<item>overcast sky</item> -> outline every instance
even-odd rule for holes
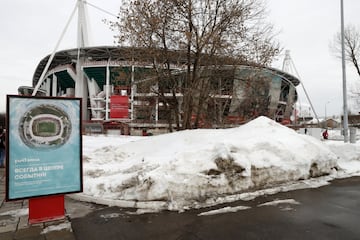
[[[343,98],[342,93],[342,73],[341,60],[334,58],[328,46],[336,33],[340,31],[340,0],[299,0],[295,1],[277,0],[267,0],[269,19],[279,32],[278,38],[285,50],[290,50],[290,54],[302,81],[319,116],[324,116],[326,111],[328,116],[342,113]],[[30,1],[20,0],[2,0],[0,11],[0,29],[1,33],[0,44],[0,79],[1,83],[0,92],[0,111],[5,111],[7,94],[17,94],[17,88],[24,85],[31,86],[33,74],[40,60],[53,51],[70,16],[77,0],[64,0],[60,2],[56,0],[34,0]],[[101,19],[115,20],[115,18],[88,5],[88,10],[90,18],[90,45],[113,45],[113,34]],[[360,0],[344,0],[345,18],[345,24],[353,24],[360,28],[360,22],[358,15],[360,4]],[[76,47],[76,16],[75,16],[60,45],[59,50]],[[122,0],[89,0],[88,2],[117,15]],[[347,65],[347,81],[348,91],[352,88],[353,84],[360,81],[351,65]],[[301,104],[308,102],[300,85],[298,89]],[[272,67],[282,69],[283,54],[276,63]]]

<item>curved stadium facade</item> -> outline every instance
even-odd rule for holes
[[[70,49],[56,52],[44,76],[43,81],[39,83],[40,78],[48,62],[50,55],[41,60],[36,69],[33,78],[33,87],[39,87],[38,93],[48,96],[79,97],[83,98],[83,118],[85,122],[85,132],[103,131],[104,126],[109,126],[108,122],[113,122],[123,133],[136,135],[145,129],[152,131],[166,131],[168,125],[166,121],[167,116],[163,102],[159,100],[159,96],[152,91],[158,87],[151,80],[152,65],[149,58],[143,54],[141,49],[133,49],[114,47],[90,47],[78,49]],[[210,94],[212,104],[206,105],[206,111],[210,112],[221,107],[220,115],[211,119],[203,119],[202,127],[227,127],[241,124],[259,115],[265,115],[284,124],[288,124],[293,111],[293,106],[297,99],[296,86],[300,83],[296,77],[276,69],[243,65],[225,65],[216,69],[206,70],[206,75],[217,76],[208,78],[213,90]],[[179,58],[172,63],[173,72],[180,84],[186,73],[184,62]],[[30,89],[26,87],[19,87],[19,94],[27,94]],[[181,90],[176,92],[176,97],[180,103],[183,97]],[[163,95],[171,97],[170,90]],[[182,108],[178,110],[181,119]]]

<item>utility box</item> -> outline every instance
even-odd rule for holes
[[[350,143],[356,143],[356,128],[353,128],[353,127],[349,129],[350,131]]]
[[[307,135],[311,135],[311,136],[316,138],[317,139],[321,140],[322,135],[321,133],[322,131],[321,130],[323,129],[319,128],[308,128],[307,131]]]

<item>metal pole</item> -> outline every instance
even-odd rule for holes
[[[105,120],[109,120],[110,116],[110,110],[109,106],[110,102],[110,59],[109,57],[108,62],[106,68],[106,83],[105,94],[106,92],[105,101],[106,105],[105,110],[106,108]]]
[[[327,121],[327,116],[328,118],[327,113],[327,106],[330,102],[331,101],[327,101],[325,104],[325,121]]]
[[[83,48],[88,46],[88,34],[87,21],[87,17],[85,7],[84,5],[85,1],[83,0],[78,0],[78,16],[77,43],[77,47],[79,48]]]
[[[348,142],[348,113],[347,108],[348,110],[347,103],[347,95],[346,78],[346,74],[345,55],[344,36],[344,13],[343,0],[341,0],[341,39],[342,59],[342,68],[343,88],[343,119],[344,137],[344,141],[345,143]]]
[[[327,120],[327,102],[325,105],[325,123]]]
[[[285,54],[286,54],[285,57],[283,65],[283,71],[287,70],[286,69],[286,65],[285,62],[287,61],[289,65],[289,69],[290,69],[291,66],[294,69],[295,73],[299,80],[300,84],[301,85],[307,99],[314,114],[317,121],[317,124],[320,125],[320,122],[317,114],[310,98],[302,81],[300,76],[290,55],[290,51],[288,49]],[[289,73],[291,73],[290,72],[288,69]]]
[[[76,4],[72,12],[70,17],[67,22],[65,27],[62,32],[60,37],[52,53],[49,58],[45,67],[33,91],[32,96],[35,96],[40,87],[44,80],[45,75],[47,72],[59,46],[65,34],[72,19],[75,13],[77,8],[78,8],[78,4]]]

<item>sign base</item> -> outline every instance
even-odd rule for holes
[[[35,198],[30,198],[29,201],[29,223],[32,224],[40,223],[49,221],[60,220],[65,218],[65,212],[64,195],[56,195],[54,196],[50,196]]]

